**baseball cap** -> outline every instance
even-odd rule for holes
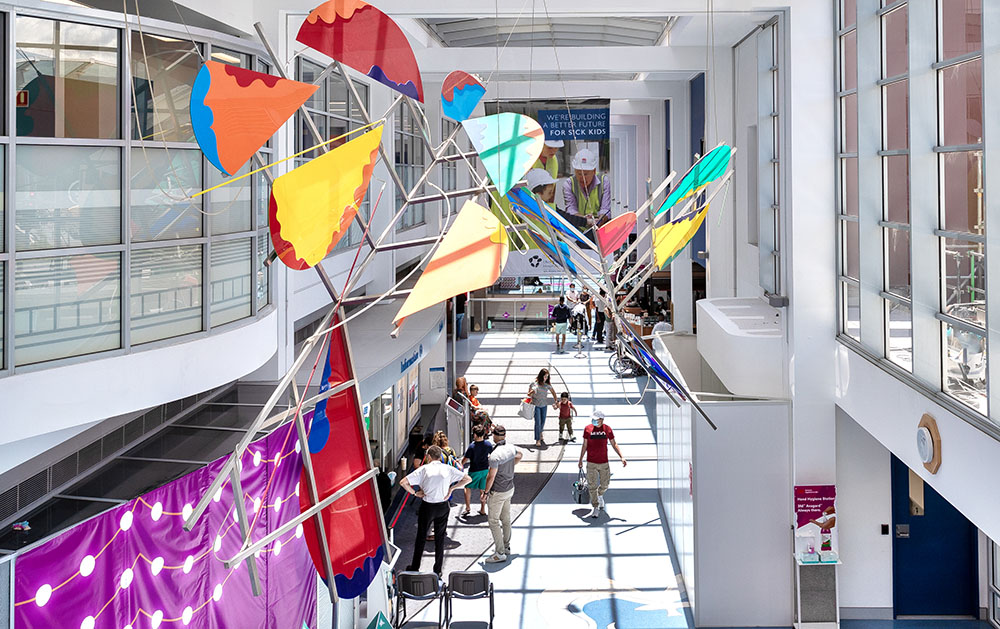
[[[533,190],[538,187],[555,183],[555,179],[545,170],[540,168],[534,168],[529,170],[525,177],[528,189]]]
[[[571,164],[573,169],[586,171],[591,170],[597,170],[599,161],[598,156],[593,150],[584,148],[578,151],[573,158]]]
[[[560,140],[547,140],[543,143],[547,146],[551,148],[562,148],[564,145],[564,141]]]
[[[602,419],[602,421],[605,417],[605,416],[604,412],[600,410],[594,410],[592,414],[592,418],[598,419]]]

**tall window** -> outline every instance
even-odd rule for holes
[[[860,281],[858,156],[858,111],[857,88],[858,67],[857,50],[856,7],[855,0],[841,0],[839,48],[839,90],[838,95],[840,136],[838,150],[838,167],[839,202],[838,211],[839,243],[839,278],[840,332],[860,342]]]
[[[883,130],[881,155],[883,188],[882,218],[881,223],[884,242],[883,296],[885,309],[885,354],[888,359],[908,371],[912,371],[912,347],[913,343],[910,254],[909,143],[908,20],[908,6],[904,4],[881,15],[882,46],[881,50],[882,78],[881,85]]]
[[[10,197],[10,208],[0,204],[0,327],[0,371],[10,372],[21,366],[107,351],[128,351],[141,344],[199,332],[252,316],[268,299],[253,288],[254,247],[260,240],[250,179],[194,199],[189,196],[224,178],[204,159],[194,139],[189,110],[191,86],[205,54],[224,62],[249,67],[254,57],[243,52],[213,48],[209,41],[194,42],[178,34],[144,32],[33,16],[28,12],[12,16],[13,92],[4,94],[16,125],[0,136],[0,198]],[[4,209],[14,229],[2,231]],[[132,76],[122,75],[127,53]],[[11,178],[3,174],[9,158]]]
[[[354,84],[361,101],[355,100],[348,85],[340,74],[334,73],[323,76],[324,67],[301,57],[298,64],[298,80],[307,83],[319,83],[319,88],[307,102],[305,106],[323,141],[336,138],[365,125],[359,105],[367,111],[369,106],[368,86],[354,80]],[[296,153],[319,144],[301,113],[296,113]],[[363,231],[358,221],[352,221],[347,234],[341,239],[330,255],[360,243],[363,237]],[[370,217],[370,194],[365,197],[359,208],[359,214],[367,221]],[[317,149],[296,160],[299,165],[323,153],[324,149]],[[348,139],[335,141],[327,146],[331,149],[345,143]]]
[[[459,161],[444,162],[441,166],[441,174],[442,182],[441,187],[445,192],[458,190],[458,173]],[[447,139],[459,126],[457,122],[442,118],[442,140]],[[442,201],[441,214],[444,219],[448,216],[449,201]],[[450,203],[452,214],[457,213],[459,207],[456,200],[452,199]],[[445,155],[456,151],[453,149],[447,149]]]
[[[983,99],[982,10],[979,0],[939,0],[938,39],[938,121],[939,208],[941,255],[940,271],[941,289],[940,319],[945,356],[942,362],[944,391],[982,413],[987,415],[987,395],[986,274],[985,255],[986,234],[983,171]]]
[[[394,116],[395,134],[395,161],[396,169],[408,193],[421,177],[427,160],[426,150],[421,135],[421,121],[415,120],[406,103],[400,103]],[[396,231],[408,229],[425,223],[425,210],[422,204],[415,204],[407,207],[397,224]],[[403,203],[403,194],[397,190],[396,200],[398,209]],[[425,186],[414,193],[419,196],[424,193]]]

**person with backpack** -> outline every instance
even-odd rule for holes
[[[564,442],[567,440],[563,438],[564,427],[566,429],[569,441],[575,442],[576,439],[573,433],[572,424],[572,416],[577,414],[575,407],[572,403],[568,392],[561,393],[558,405],[559,413],[559,441]]]
[[[555,322],[554,330],[556,341],[556,353],[563,353],[571,315],[571,309],[565,304],[566,298],[560,295],[558,303],[553,309],[552,316]]]
[[[486,427],[482,425],[475,425],[472,430],[473,440],[467,449],[461,462],[463,468],[469,464],[468,473],[473,481],[464,488],[465,496],[465,509],[461,516],[470,516],[471,508],[471,490],[477,489],[483,492],[486,487],[486,480],[489,473],[489,456],[494,448],[493,444],[485,439],[486,435]],[[486,515],[486,505],[481,502],[479,515]]]

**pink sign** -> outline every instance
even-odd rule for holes
[[[825,517],[834,512],[836,489],[836,485],[807,485],[794,487],[794,507],[796,515],[796,527],[800,528],[818,520],[822,522]]]

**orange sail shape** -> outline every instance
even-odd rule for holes
[[[231,176],[242,167],[319,87],[209,60],[201,67],[191,91],[190,113],[196,139],[209,161],[227,176]]]
[[[273,183],[269,211],[269,227],[275,252],[285,265],[299,271],[314,266],[330,252],[347,231],[367,191],[378,153],[383,127],[377,127],[276,179]]]
[[[467,201],[451,227],[394,319],[394,324],[413,314],[459,294],[491,286],[499,277],[506,262],[509,250],[509,241],[505,228],[490,211],[471,201]]]
[[[618,249],[624,244],[635,227],[637,222],[637,215],[633,212],[625,212],[601,227],[597,231],[597,237],[600,247],[602,255],[606,256]]]

